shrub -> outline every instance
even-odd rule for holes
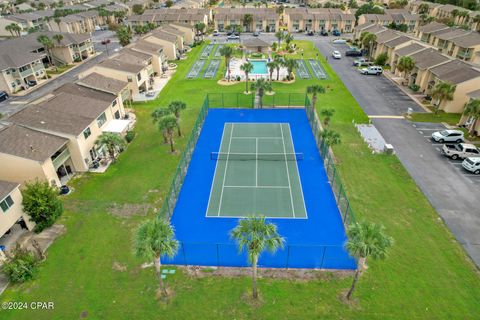
[[[58,191],[47,183],[36,180],[35,182],[26,184],[25,188],[22,192],[23,199],[22,203],[24,211],[29,215],[31,220],[36,223],[34,231],[38,233],[44,229],[51,226],[55,221],[63,212],[63,206],[58,197]]]
[[[37,271],[38,260],[33,253],[27,250],[23,249],[17,244],[17,246],[12,253],[12,257],[9,257],[2,267],[3,272],[7,275],[8,279],[13,283],[21,283],[29,280],[33,278]]]
[[[128,131],[125,137],[125,141],[126,140],[128,144],[129,142],[130,144],[131,140],[132,142],[135,136],[136,135],[134,131]]]
[[[388,56],[387,53],[383,53],[381,54],[375,59],[374,63],[377,65],[384,66],[387,60],[388,60]]]
[[[411,84],[409,87],[412,91],[417,92],[420,88],[420,86],[416,84]]]
[[[241,81],[241,77],[239,76],[237,76],[236,79],[236,81]]]

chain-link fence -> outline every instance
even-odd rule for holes
[[[211,93],[207,95],[208,104],[210,108],[253,108],[260,103],[259,99],[253,91],[251,94],[247,95],[243,93]],[[263,108],[300,108],[304,106],[305,100],[305,94],[301,93],[284,93],[278,92],[271,95],[266,91],[262,98],[261,104]]]
[[[323,160],[325,169],[333,192],[334,193],[344,226],[346,226],[355,221],[354,213],[351,207],[344,188],[337,171],[334,161],[334,156],[332,150],[324,141],[321,134],[322,128],[318,115],[316,111],[311,104],[309,98],[305,94],[305,106],[307,117],[311,126],[319,152]]]

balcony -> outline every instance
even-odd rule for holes
[[[25,78],[34,74],[34,72],[32,68],[29,68],[25,70],[20,72],[20,76],[21,78]]]
[[[52,162],[55,169],[57,169],[62,165],[70,158],[70,154],[68,148],[67,148],[57,156],[52,159]]]
[[[37,63],[39,64],[35,64],[33,67],[33,68],[35,72],[42,71],[45,69],[43,63]]]
[[[457,58],[464,60],[470,60],[472,57],[472,52],[470,51],[459,51],[457,54]]]

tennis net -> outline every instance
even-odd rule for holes
[[[303,153],[238,153],[216,152],[211,152],[211,160],[219,160],[242,161],[250,161],[254,160],[267,161],[294,161],[303,160]]]

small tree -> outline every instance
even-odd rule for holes
[[[271,82],[265,81],[265,79],[261,78],[251,84],[251,89],[256,91],[256,93],[259,97],[259,107],[262,108],[263,106],[263,97],[265,93],[265,91],[271,91],[272,87]]]
[[[431,96],[436,99],[438,103],[434,104],[434,113],[437,114],[441,104],[444,101],[452,101],[453,99],[456,88],[456,86],[445,82],[440,81],[436,84],[431,93]]]
[[[166,255],[171,258],[175,256],[178,250],[179,243],[175,238],[174,228],[166,221],[160,218],[154,218],[156,219],[146,221],[140,224],[134,236],[134,250],[136,255],[148,262],[153,262],[155,266],[156,275],[160,285],[161,291],[164,296],[168,296],[167,289],[161,276],[161,257]]]
[[[367,47],[369,56],[373,55],[372,54],[372,51],[373,45],[375,42],[377,38],[376,34],[375,34],[368,32],[362,32],[360,39],[362,46]]]
[[[62,40],[64,39],[63,35],[61,34],[56,34],[51,38],[56,41],[58,45],[60,45]]]
[[[384,66],[386,63],[388,59],[388,54],[386,53],[382,53],[375,59],[374,63],[377,65]]]
[[[56,17],[55,16],[54,21],[57,25],[60,32],[62,32],[61,27],[61,19],[59,17]]]
[[[473,118],[473,121],[469,128],[469,133],[472,137],[474,133],[474,131],[480,118],[480,99],[472,99],[466,104],[464,108],[463,115],[469,117]]]
[[[354,278],[350,289],[347,294],[347,299],[351,298],[357,282],[366,264],[367,257],[371,257],[374,259],[383,259],[386,257],[388,248],[393,244],[393,239],[384,233],[384,227],[381,225],[373,223],[368,223],[363,221],[361,222],[356,222],[350,225],[347,229],[348,240],[345,244],[345,247],[351,255],[358,258],[358,263]]]
[[[186,103],[182,101],[180,101],[176,100],[178,101],[173,101],[168,105],[168,109],[174,114],[177,120],[177,125],[178,135],[179,137],[183,134],[181,134],[180,123],[180,111],[186,109]]]
[[[335,111],[335,109],[322,109],[320,112],[320,113],[324,118],[323,123],[326,129],[328,127],[332,116],[334,115]]]
[[[284,32],[281,30],[280,30],[275,33],[275,37],[278,41],[278,47],[281,48],[281,41],[283,40],[284,36]]]
[[[6,262],[2,266],[2,271],[6,274],[8,279],[13,283],[21,283],[32,279],[36,275],[39,261],[37,257],[31,252],[25,249],[22,249],[18,243],[15,248],[9,255]]]
[[[277,81],[279,81],[279,73],[280,69],[284,64],[284,60],[280,55],[279,57],[278,55],[274,57],[274,61],[276,65],[277,77]]]
[[[415,62],[411,57],[407,56],[402,56],[399,60],[398,65],[397,63],[397,68],[400,72],[404,72],[406,80],[408,81],[410,72],[415,68]]]
[[[142,4],[134,4],[132,7],[132,12],[137,15],[141,15],[143,14],[145,10]]]
[[[323,141],[327,147],[332,147],[330,146],[336,145],[341,143],[341,138],[340,134],[330,129],[324,129],[321,133],[321,137]]]
[[[47,53],[47,57],[49,62],[49,65],[52,65],[51,50],[54,46],[54,45],[53,41],[47,36],[45,35],[41,35],[37,37],[37,41],[42,44],[42,45]]]
[[[253,17],[252,14],[245,14],[243,17],[242,21],[246,31],[248,32],[250,31],[250,27],[253,21]]]
[[[225,59],[225,64],[227,69],[228,75],[228,82],[230,79],[230,70],[229,65],[231,58],[233,54],[233,48],[230,46],[226,45],[219,49],[220,56],[221,54]]]
[[[151,114],[152,120],[154,124],[158,122],[163,117],[172,113],[172,112],[170,109],[166,108],[157,108],[159,109],[155,109]],[[164,140],[164,142],[165,144],[170,143],[169,142],[166,130],[164,129],[163,128],[162,133]]]
[[[286,45],[286,49],[288,50],[290,46],[290,44],[294,39],[293,35],[291,33],[287,33],[286,35],[285,33],[283,40],[285,41]]]
[[[99,136],[95,142],[96,146],[105,146],[109,155],[109,157],[114,163],[116,159],[115,154],[120,150],[125,147],[126,144],[124,139],[119,135],[114,133],[108,132],[104,132]]]
[[[203,33],[206,27],[205,23],[201,22],[197,22],[199,23],[195,23],[194,27],[196,31],[195,34],[196,38],[197,37],[201,35],[203,36]]]
[[[277,227],[275,224],[266,222],[264,217],[250,217],[248,218],[240,219],[238,224],[230,233],[230,237],[236,241],[240,252],[246,250],[248,256],[248,260],[252,265],[253,298],[258,298],[257,283],[257,266],[260,255],[267,250],[274,254],[279,248],[284,248],[285,239],[278,234]]]
[[[297,67],[297,62],[295,59],[291,58],[285,58],[283,62],[283,64],[287,69],[288,76],[287,74],[288,81],[289,80],[293,80],[293,69]]]
[[[35,180],[34,182],[26,183],[22,193],[23,198],[22,203],[24,211],[29,215],[31,221],[35,223],[34,231],[38,233],[54,224],[55,220],[63,213],[63,207],[62,203],[58,197],[58,193],[57,189],[51,186],[46,182]]]
[[[273,77],[273,72],[275,71],[277,64],[275,61],[271,61],[267,63],[267,67],[269,71],[269,78],[271,82]]]
[[[251,62],[246,62],[240,66],[240,70],[241,70],[245,73],[246,85],[246,92],[247,94],[249,93],[248,84],[250,71],[251,73],[253,70],[253,64],[249,63]]]
[[[307,94],[312,94],[312,106],[315,110],[316,106],[317,100],[317,95],[320,93],[325,93],[325,89],[323,86],[319,85],[312,85],[308,87],[307,88]]]
[[[117,29],[116,34],[119,41],[122,46],[126,46],[126,45],[130,44],[131,38],[132,40],[131,30],[125,26],[122,26]]]
[[[159,129],[163,131],[164,130],[171,148],[171,152],[173,153],[175,152],[173,136],[174,132],[178,125],[177,120],[177,118],[172,114],[163,117],[159,119],[158,123]]]
[[[173,6],[174,3],[173,0],[167,0],[165,3],[165,7],[169,8]]]

